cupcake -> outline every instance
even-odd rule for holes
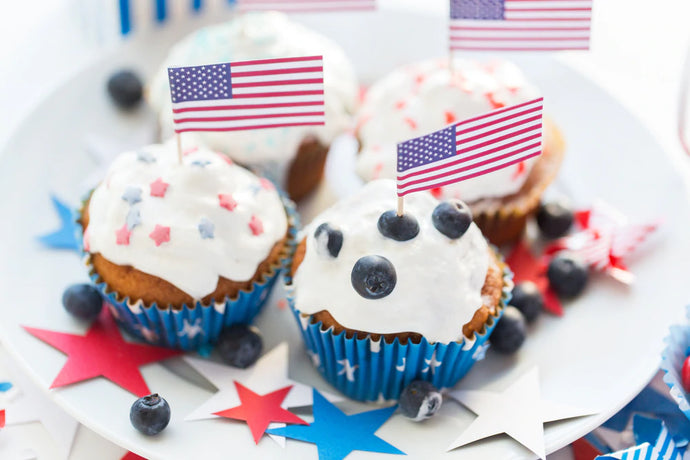
[[[324,377],[338,389],[353,399],[368,401],[396,399],[407,384],[416,379],[431,381],[438,389],[452,387],[484,353],[488,337],[507,303],[512,285],[511,274],[476,226],[466,205],[456,200],[440,202],[429,194],[416,194],[406,197],[404,218],[398,218],[392,210],[396,195],[394,182],[389,180],[371,181],[355,195],[340,202],[316,218],[305,230],[305,237],[299,244],[286,282],[289,302],[314,362]]]
[[[158,113],[163,136],[171,135],[173,123],[167,70],[168,66],[186,66],[269,58],[323,55],[324,63],[325,125],[226,132],[199,132],[200,140],[211,148],[226,154],[235,161],[273,180],[285,189],[293,200],[300,200],[315,189],[322,177],[327,153],[334,138],[349,128],[358,99],[358,86],[353,67],[340,47],[329,39],[297,23],[290,21],[286,15],[276,12],[255,12],[240,15],[230,22],[201,29],[190,35],[174,46],[148,87],[148,100]]]
[[[180,165],[175,142],[168,142],[120,154],[111,165],[105,178],[92,193],[82,208],[83,246],[91,278],[102,292],[115,317],[132,332],[149,342],[170,347],[193,349],[216,340],[222,328],[235,323],[249,323],[259,311],[269,294],[284,263],[290,258],[294,248],[295,214],[290,203],[282,199],[272,183],[231,162],[227,157],[199,147],[187,149]]]
[[[395,177],[396,143],[433,132],[451,123],[486,113],[492,110],[532,100],[540,96],[539,91],[527,81],[522,73],[515,65],[504,61],[485,64],[474,61],[455,59],[451,71],[446,60],[432,60],[414,64],[396,70],[373,85],[365,96],[358,116],[356,134],[360,142],[360,152],[357,162],[357,172],[365,180]],[[432,190],[435,197],[443,199],[461,199],[471,207],[477,225],[491,242],[498,245],[514,241],[522,234],[528,216],[536,211],[543,192],[555,177],[562,161],[564,146],[560,131],[550,120],[544,119],[544,154],[495,172]]]

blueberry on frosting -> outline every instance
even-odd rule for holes
[[[395,211],[389,210],[380,215],[377,225],[378,229],[383,236],[398,241],[407,241],[414,238],[418,235],[420,227],[415,217],[408,214],[398,216]]]
[[[367,299],[377,299],[382,298],[390,294],[395,287],[397,279],[396,271],[392,263],[384,257],[376,255],[367,255],[359,259],[355,264],[351,273],[351,283],[356,292],[361,296]]]
[[[343,234],[340,230],[334,229],[327,223],[323,223],[317,227],[314,234],[317,244],[317,252],[322,255],[326,255],[327,254],[334,258],[337,258],[343,243]]]
[[[435,228],[443,234],[452,239],[457,239],[463,236],[472,222],[472,214],[469,208],[464,202],[457,200],[443,202],[436,206],[432,214],[432,221]]]

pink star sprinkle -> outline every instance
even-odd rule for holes
[[[129,241],[131,233],[131,232],[127,227],[126,223],[125,223],[122,228],[116,231],[116,243],[119,245],[129,245]]]
[[[404,118],[405,123],[407,123],[410,127],[413,130],[417,128],[417,123],[412,119],[408,117]]]
[[[253,214],[249,223],[249,227],[251,230],[253,235],[257,236],[262,234],[264,231],[262,222],[259,218],[254,215]]]
[[[215,152],[219,157],[227,163],[227,164],[232,165],[233,163],[232,159],[226,155],[220,152]]]
[[[405,107],[406,103],[406,101],[404,100],[400,100],[396,102],[395,107],[397,110],[401,110]]]
[[[199,147],[195,146],[187,149],[183,151],[183,156],[186,156],[195,152],[199,150]]]
[[[164,197],[164,196],[169,185],[170,184],[166,183],[160,177],[150,184],[150,195],[156,197]]]
[[[273,183],[269,180],[265,178],[261,178],[259,179],[260,185],[261,187],[266,190],[272,190],[275,188],[274,187]]]
[[[170,241],[170,227],[162,226],[157,224],[154,229],[150,234],[149,237],[155,241],[156,246],[160,246],[162,243]]]
[[[228,211],[232,211],[237,207],[237,203],[232,196],[233,195],[227,194],[220,194],[218,195],[220,206],[228,210]]]

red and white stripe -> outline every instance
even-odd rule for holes
[[[507,108],[500,109],[457,123],[455,127],[456,155],[436,162],[411,168],[397,175],[398,196],[433,188],[437,188],[483,175],[516,164],[540,154],[542,150],[542,125],[543,97]]]
[[[505,0],[505,20],[451,19],[449,33],[451,50],[482,50],[527,51],[589,50],[592,10],[592,0]]]
[[[173,116],[176,132],[197,131],[228,131],[312,125],[321,125],[325,124],[324,99],[323,66],[322,56],[282,58],[230,63],[231,74],[232,98],[228,99],[182,102],[173,104]]]
[[[237,9],[241,12],[263,10],[274,10],[286,12],[319,12],[366,11],[376,9],[376,0],[237,0]]]

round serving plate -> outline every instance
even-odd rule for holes
[[[43,249],[34,238],[58,225],[48,196],[52,191],[75,202],[84,191],[84,182],[98,167],[87,147],[97,139],[119,146],[156,133],[151,114],[144,108],[128,115],[115,109],[105,96],[104,81],[113,70],[128,65],[150,76],[172,42],[209,19],[192,19],[174,26],[132,38],[53,92],[17,129],[0,158],[0,215],[4,219],[0,231],[0,319],[0,333],[5,346],[26,371],[56,402],[86,426],[112,441],[150,459],[293,458],[317,458],[315,445],[290,441],[284,450],[266,436],[255,446],[246,425],[221,419],[187,422],[182,419],[212,395],[213,389],[179,359],[143,367],[143,374],[151,389],[165,396],[173,408],[171,425],[159,437],[145,438],[131,427],[128,415],[134,396],[102,378],[54,390],[47,389],[65,361],[65,355],[25,333],[21,324],[80,334],[87,328],[66,315],[59,304],[65,286],[88,278],[76,254]],[[567,305],[563,319],[545,315],[531,328],[525,346],[512,358],[489,352],[457,387],[500,391],[533,366],[540,368],[542,397],[551,401],[593,409],[596,415],[547,424],[545,431],[546,452],[554,451],[597,427],[638,393],[658,368],[659,352],[669,324],[680,317],[687,294],[684,288],[690,263],[688,195],[682,175],[644,127],[613,98],[579,74],[547,55],[513,56],[544,93],[546,110],[564,131],[568,152],[556,187],[582,205],[601,198],[637,221],[664,217],[663,231],[628,261],[638,280],[629,288],[605,277],[595,277],[582,297]],[[375,13],[299,16],[295,18],[332,37],[346,48],[365,83],[404,62],[445,54],[445,18],[441,12],[418,12],[385,5]],[[476,417],[458,404],[448,400],[436,417],[423,424],[413,424],[397,414],[376,433],[413,458],[512,459],[532,458],[533,454],[503,434],[447,453],[445,449]],[[278,289],[257,321],[269,349],[283,341],[290,343],[290,377],[324,391],[333,390],[319,375],[308,360],[290,312],[277,306],[283,290]],[[351,171],[355,153],[353,140],[343,139],[333,147],[323,187],[303,208],[309,216],[357,188],[359,182]],[[349,413],[372,407],[347,400],[339,405]],[[349,458],[369,458],[377,455],[355,451]]]

